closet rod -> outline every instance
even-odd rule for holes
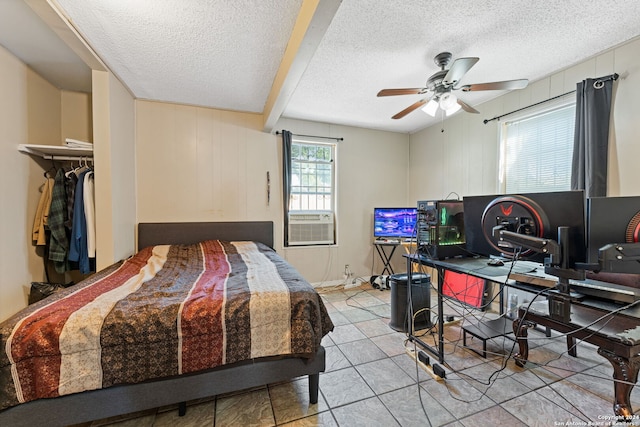
[[[330,137],[322,136],[308,135],[296,134],[292,133],[293,136],[303,137],[307,137],[325,139],[329,139],[338,141],[342,141],[345,139],[341,137]],[[275,134],[277,135],[281,135],[282,133],[283,132],[276,131]]]
[[[540,105],[545,103],[565,96],[576,92],[576,90],[573,90],[562,94],[530,105],[510,112],[504,114],[490,119],[486,119],[482,122],[485,124],[495,120],[499,120],[503,117],[516,113],[535,106]],[[618,79],[619,75],[616,73],[605,77],[596,81],[602,82],[612,80],[614,81]]]
[[[70,161],[82,160],[93,161],[93,157],[91,156],[66,156],[46,155],[42,155],[42,158],[47,160]]]

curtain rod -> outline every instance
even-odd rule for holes
[[[300,137],[307,137],[325,139],[330,139],[339,141],[343,141],[345,139],[341,137],[332,137],[320,136],[308,135],[296,134],[292,133],[292,135]],[[281,135],[282,133],[283,132],[276,131],[275,134],[277,135]]]
[[[490,122],[495,120],[499,120],[503,117],[516,113],[535,106],[557,99],[576,92],[576,89],[551,98],[530,105],[507,113],[500,115],[490,119],[483,120],[483,123],[486,124]],[[599,80],[596,81],[602,82],[612,80],[614,81],[618,79],[619,75],[615,73]]]

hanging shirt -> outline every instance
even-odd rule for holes
[[[87,234],[83,195],[84,189],[84,177],[88,171],[84,171],[79,175],[74,197],[74,207],[72,231],[71,236],[68,260],[78,262],[80,272],[86,274],[91,272],[88,256],[87,245]]]
[[[77,184],[77,176],[73,171],[65,173],[65,182],[67,198],[67,218],[65,226],[70,234],[73,222],[73,215],[74,203],[75,191]]]
[[[84,209],[86,222],[87,236],[87,249],[89,258],[96,258],[96,241],[95,237],[96,233],[95,226],[95,209],[94,186],[94,171],[89,171],[84,177],[84,186],[83,191]]]
[[[47,225],[48,217],[50,209],[52,193],[54,183],[54,179],[50,178],[46,178],[45,183],[43,184],[41,196],[37,207],[32,233],[32,239],[37,246],[43,246],[47,244],[46,238],[45,227]]]
[[[48,227],[51,233],[50,236],[49,260],[53,261],[54,267],[59,274],[69,270],[68,265],[67,258],[69,247],[69,242],[65,225],[67,218],[67,199],[64,170],[61,167],[56,174],[52,193],[51,204],[48,220]]]

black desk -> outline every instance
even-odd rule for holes
[[[514,356],[517,365],[523,367],[528,358],[527,329],[537,324],[546,326],[567,335],[568,344],[575,345],[575,340],[580,339],[598,346],[598,353],[609,361],[613,367],[614,388],[615,398],[613,408],[616,415],[622,417],[631,417],[633,413],[630,397],[631,392],[637,380],[640,366],[640,324],[639,318],[584,304],[579,302],[571,304],[571,321],[566,323],[550,318],[548,312],[548,304],[542,301],[533,303],[528,310],[526,306],[521,306],[518,311],[518,318],[513,321],[513,329],[519,344],[519,353]],[[576,356],[575,352],[571,355]]]
[[[444,340],[443,336],[444,320],[443,311],[444,307],[443,296],[444,271],[449,270],[481,278],[495,283],[502,284],[507,283],[509,271],[522,273],[534,271],[543,267],[539,264],[525,261],[518,261],[511,269],[511,263],[507,263],[503,266],[491,266],[487,265],[489,258],[456,258],[444,260],[432,259],[418,254],[406,254],[408,278],[410,283],[413,264],[425,265],[436,269],[438,276],[438,296],[437,300],[438,320],[438,344],[436,348],[424,342],[418,337],[414,336],[413,331],[409,329],[409,339],[416,342],[437,357],[440,363],[444,363]],[[482,339],[486,342],[490,337],[478,330],[470,329],[467,332]],[[504,320],[501,320],[502,325],[495,329],[504,333],[492,337],[504,335],[506,330]],[[504,304],[504,297],[500,291],[499,300],[501,314]],[[515,280],[510,280],[508,286],[519,287]],[[531,291],[531,286],[526,286],[520,289]],[[483,353],[486,354],[486,349],[483,344]]]
[[[598,346],[598,353],[610,362],[614,370],[614,382],[615,401],[613,407],[616,415],[622,417],[632,417],[633,411],[630,401],[630,394],[637,380],[640,369],[640,304],[621,310],[623,304],[583,295],[581,299],[571,302],[571,321],[567,324],[548,316],[548,301],[539,301],[532,303],[528,311],[526,305],[521,305],[518,310],[518,318],[513,321],[512,328],[519,346],[519,353],[514,357],[518,366],[523,366],[528,357],[527,329],[537,325],[552,329],[567,335],[567,343],[570,355],[576,357],[575,340],[579,339]],[[444,343],[442,332],[444,323],[443,318],[442,283],[445,269],[478,277],[513,288],[533,292],[541,292],[542,296],[549,292],[542,287],[507,279],[511,263],[498,267],[488,266],[486,258],[468,258],[445,260],[434,260],[413,254],[406,256],[409,281],[413,263],[434,267],[438,273],[438,348],[431,347],[421,341],[409,331],[409,337],[439,357],[442,364]],[[522,261],[518,261],[513,266],[512,272],[527,273],[535,269],[537,274],[543,274],[544,269],[540,264]],[[500,303],[501,311],[505,303],[501,293]],[[572,286],[582,283],[573,281]]]
[[[423,342],[409,331],[409,339],[415,341],[439,358],[440,363],[444,362],[444,354],[443,350],[444,342],[442,332],[444,324],[443,311],[442,283],[444,282],[444,271],[449,270],[481,278],[494,283],[516,289],[546,296],[549,292],[543,287],[510,279],[507,276],[514,273],[539,275],[544,277],[544,268],[543,264],[526,261],[519,261],[512,263],[506,261],[504,266],[491,266],[487,264],[489,258],[455,258],[443,260],[433,259],[420,255],[412,254],[404,255],[407,259],[407,271],[411,272],[414,263],[435,268],[438,274],[438,346],[434,347]],[[468,326],[465,332],[477,337],[483,340],[483,352],[478,354],[486,356],[486,340],[511,333],[512,327],[503,317],[501,320],[493,321],[485,327],[476,327]],[[585,305],[609,310],[616,309],[615,305],[604,303],[600,300],[586,298],[581,303]],[[500,314],[503,314],[503,309],[505,305],[504,294],[500,288],[499,297]],[[640,317],[640,306],[628,313]],[[570,354],[575,355],[575,347],[568,342]],[[546,332],[550,337],[550,328]]]

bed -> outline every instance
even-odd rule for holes
[[[174,404],[184,411],[185,402],[308,375],[310,403],[317,403],[319,375],[325,368],[325,352],[319,341],[334,328],[319,295],[290,265],[273,251],[273,222],[252,222],[178,223],[148,223],[138,225],[138,253],[128,260],[117,263],[74,286],[26,308],[0,325],[0,425],[69,425]]]

